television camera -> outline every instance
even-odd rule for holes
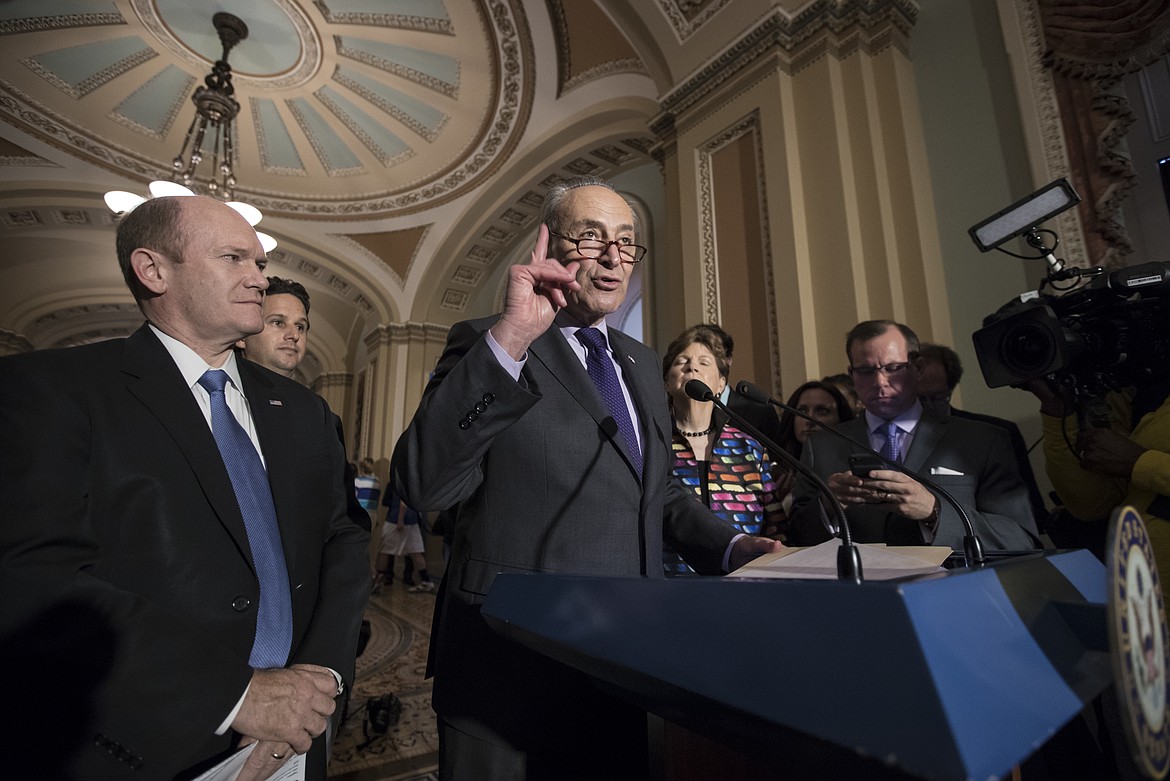
[[[972,334],[976,353],[987,386],[995,388],[1047,377],[1071,392],[1082,412],[1098,403],[1107,391],[1170,377],[1170,264],[1158,261],[1109,271],[1102,268],[1068,268],[1052,255],[1058,242],[1053,232],[1037,228],[1040,223],[1076,204],[1080,199],[1065,179],[1059,179],[970,229],[971,236],[983,252],[994,248],[1019,235],[1048,261],[1049,272],[1037,291],[1019,296],[985,319],[983,328]],[[1053,248],[1046,247],[1045,234],[1053,238]]]

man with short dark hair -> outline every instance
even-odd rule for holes
[[[925,408],[938,415],[950,415],[980,422],[999,427],[1006,432],[1027,489],[1034,516],[1043,532],[1048,513],[1028,456],[1028,448],[1018,425],[1006,419],[959,409],[953,406],[951,398],[963,374],[961,359],[953,349],[944,345],[923,343],[920,352],[923,362],[918,384],[920,398]]]
[[[780,548],[778,542],[737,534],[667,477],[671,428],[657,357],[648,347],[606,325],[605,318],[624,301],[632,267],[647,251],[636,243],[634,211],[607,181],[583,177],[553,187],[548,194],[531,262],[509,268],[504,312],[498,317],[455,324],[415,417],[397,444],[391,472],[405,501],[423,511],[457,507],[451,557],[440,590],[433,627],[434,707],[439,717],[441,779],[645,779],[648,769],[645,714],[594,687],[587,677],[494,633],[480,614],[480,606],[499,572],[542,572],[663,578],[661,555],[664,538],[701,573],[714,574],[736,568],[754,554]]]
[[[953,495],[966,511],[986,549],[1012,550],[1039,547],[1038,536],[1022,480],[1005,432],[985,424],[923,411],[918,387],[922,366],[917,336],[907,326],[887,319],[861,322],[847,335],[846,348],[851,373],[866,414],[838,426],[839,432],[928,477]],[[801,459],[819,474],[845,508],[855,541],[906,545],[937,544],[961,550],[964,531],[958,514],[918,481],[893,469],[878,469],[865,478],[853,475],[849,466],[849,455],[857,449],[825,432],[814,432],[805,442]],[[808,546],[828,539],[836,532],[813,482],[801,478],[794,493],[791,542]]]
[[[269,285],[264,297],[264,330],[245,338],[240,344],[246,358],[291,378],[305,356],[310,325],[308,317],[310,306],[309,294],[301,283],[273,276],[268,278]]]
[[[122,219],[117,232],[118,263],[148,322],[129,338],[9,357],[0,361],[1,502],[6,514],[0,529],[1,632],[21,636],[38,616],[64,605],[80,606],[108,626],[115,647],[108,672],[92,682],[93,714],[69,774],[79,778],[190,778],[238,747],[255,743],[239,779],[269,778],[295,753],[309,753],[307,778],[325,778],[322,734],[342,687],[352,680],[358,629],[367,594],[367,534],[346,514],[343,455],[327,404],[305,388],[236,357],[235,343],[261,330],[266,258],[254,231],[237,213],[214,199],[197,197],[148,200]],[[84,667],[90,647],[60,649],[66,664]]]

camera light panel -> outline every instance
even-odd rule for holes
[[[1023,235],[1040,224],[1078,203],[1081,199],[1066,178],[1060,178],[995,214],[969,229],[969,234],[982,252],[986,252],[1017,236]]]

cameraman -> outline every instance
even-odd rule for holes
[[[1023,385],[1040,399],[1047,473],[1070,515],[1081,521],[1102,521],[1120,504],[1131,504],[1145,517],[1164,592],[1170,577],[1170,380],[1163,378],[1147,381],[1136,387],[1105,395],[1106,414],[1102,424],[1081,431],[1072,399],[1041,377]]]

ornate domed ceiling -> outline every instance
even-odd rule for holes
[[[306,283],[314,301],[308,375],[348,370],[370,329],[391,322],[449,323],[493,306],[503,267],[519,257],[535,229],[542,193],[555,178],[582,172],[608,176],[652,164],[648,123],[658,109],[653,71],[664,72],[661,55],[637,50],[621,27],[637,18],[624,0],[617,14],[597,0],[148,0],[2,0],[0,8],[0,234],[10,252],[0,256],[0,353],[83,342],[126,334],[142,322],[113,260],[113,219],[100,200],[106,189],[145,191],[148,181],[169,176],[194,114],[191,97],[223,50],[211,17],[222,10],[242,19],[249,34],[228,54],[238,103],[235,149],[236,197],[264,210],[262,228],[280,241],[269,259],[271,272]]]
[[[144,179],[167,178],[192,116],[190,95],[223,51],[210,17],[220,9],[238,14],[248,26],[248,36],[229,53],[240,110],[237,120],[236,169],[241,197],[275,215],[380,216],[411,211],[453,198],[493,172],[523,129],[532,81],[520,60],[526,50],[518,37],[526,25],[507,2],[444,2],[440,0],[330,0],[303,7],[290,0],[253,0],[244,6],[228,2],[191,3],[183,0],[48,0],[19,0],[0,4],[0,17],[9,30],[0,60],[10,98],[24,105],[28,124],[84,160]]]

